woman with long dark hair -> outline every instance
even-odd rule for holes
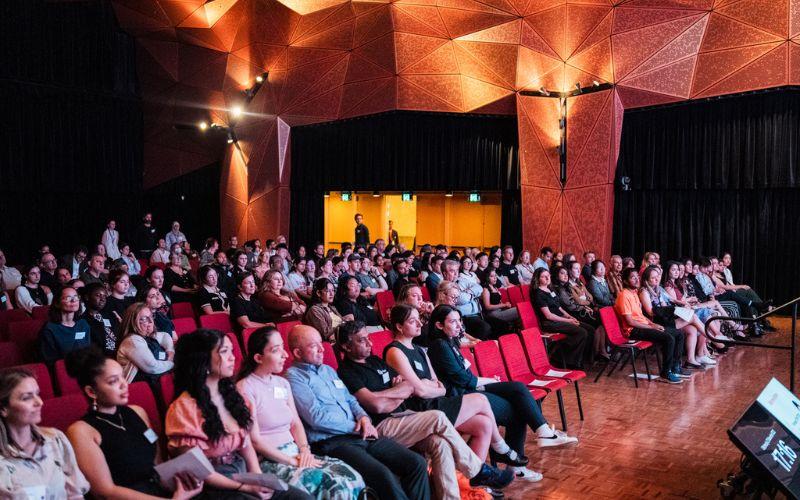
[[[361,294],[361,284],[357,277],[348,274],[341,282],[337,290],[334,302],[336,308],[343,316],[353,315],[354,320],[362,322],[369,327],[376,327],[380,326],[381,322],[376,311],[371,307],[367,301]],[[377,330],[374,328],[371,331]]]
[[[251,412],[243,397],[236,388],[234,380],[234,358],[231,341],[228,336],[216,330],[199,329],[181,337],[176,348],[175,365],[175,392],[177,396],[167,411],[165,427],[169,451],[174,455],[184,453],[195,446],[199,447],[215,468],[215,472],[206,478],[202,498],[215,499],[248,499],[252,498],[309,499],[308,495],[290,486],[288,491],[278,492],[256,484],[246,484],[230,478],[236,473],[262,473],[256,453],[250,442],[249,433],[252,423]]]
[[[353,320],[352,316],[343,318],[333,304],[335,293],[335,287],[328,278],[320,277],[314,283],[312,301],[312,305],[306,312],[304,318],[304,323],[316,328],[324,341],[333,342],[337,330],[340,324],[346,320]]]
[[[284,371],[284,364],[288,357],[280,334],[275,327],[263,327],[253,332],[248,341],[247,349],[248,355],[239,371],[237,388],[249,402],[252,409],[253,425],[250,431],[251,440],[260,459],[262,471],[274,474],[288,483],[307,492],[317,499],[347,500],[356,497],[365,485],[360,475],[345,463],[338,459],[312,455],[304,428],[296,409],[289,382],[278,375]]]
[[[67,374],[76,379],[84,394],[91,404],[91,409],[83,417],[68,428],[67,435],[74,448],[78,464],[90,483],[93,497],[135,500],[148,500],[158,498],[189,499],[202,491],[202,483],[193,477],[182,475],[176,478],[174,493],[163,488],[153,468],[161,455],[158,451],[158,440],[145,410],[138,406],[128,405],[128,384],[124,376],[122,367],[114,360],[105,358],[101,351],[93,347],[70,353],[66,359]]]

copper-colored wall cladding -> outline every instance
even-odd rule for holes
[[[287,232],[289,209],[289,127],[397,109],[515,114],[519,116],[525,245],[532,248],[547,244],[574,251],[592,247],[605,256],[610,252],[614,172],[624,109],[800,82],[800,0],[332,0],[113,0],[122,28],[138,37],[139,69],[146,114],[145,185],[154,185],[220,158],[219,144],[173,129],[173,123],[193,123],[203,119],[226,124],[229,109],[259,73],[269,70],[268,80],[235,127],[241,149],[227,148],[222,185],[223,237],[235,232],[241,237],[262,237]],[[568,111],[568,181],[563,192],[558,181],[558,100],[515,95],[518,90],[569,90],[577,81],[586,88],[594,81],[616,83],[614,90],[569,99]]]

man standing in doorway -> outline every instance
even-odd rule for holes
[[[398,233],[393,227],[393,221],[389,219],[388,223],[389,227],[388,234],[388,240],[390,245],[398,246],[399,242],[399,238]]]
[[[355,229],[355,237],[354,246],[363,246],[366,248],[370,243],[370,239],[369,230],[366,225],[363,224],[363,216],[360,212],[355,215],[356,228]]]

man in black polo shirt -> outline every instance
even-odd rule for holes
[[[497,275],[503,276],[507,278],[510,286],[518,285],[520,284],[518,271],[514,262],[514,250],[512,246],[508,245],[503,248],[502,254],[503,258],[497,271]]]
[[[498,469],[485,464],[467,445],[444,414],[436,410],[413,412],[406,408],[405,400],[413,394],[413,386],[403,379],[379,357],[371,355],[372,344],[364,324],[356,321],[347,321],[340,326],[337,335],[337,348],[345,354],[345,359],[339,363],[338,373],[340,378],[369,415],[379,434],[425,454],[432,462],[431,476],[436,498],[457,500],[461,497],[455,472],[456,468],[469,478],[471,486],[485,486],[502,489],[513,481],[514,475],[511,469]]]

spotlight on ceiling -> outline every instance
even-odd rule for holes
[[[243,113],[243,109],[240,105],[236,105],[231,108],[230,113],[232,118],[237,119],[241,117]]]
[[[593,80],[592,82],[594,87],[598,87],[600,86],[600,82],[596,80]]]
[[[580,82],[576,82],[575,85],[576,90],[577,94],[581,94],[582,92],[582,88]]]
[[[545,96],[550,96],[550,92],[546,89],[544,87],[540,87],[539,89],[539,93]]]
[[[259,76],[256,76],[255,81],[258,83],[263,83],[264,79],[265,78],[261,75],[257,75]]]
[[[453,197],[453,191],[447,191],[445,194],[446,197]]]
[[[204,121],[200,121],[197,126],[199,130],[204,131],[208,129],[208,123]]]

